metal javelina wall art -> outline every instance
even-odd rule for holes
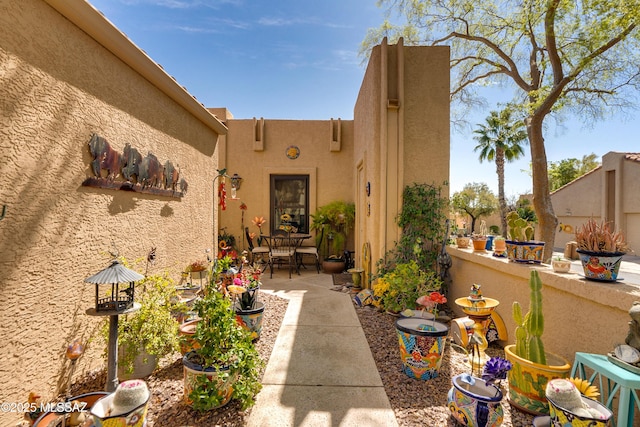
[[[92,187],[103,188],[152,194],[169,197],[180,198],[186,194],[188,185],[185,179],[180,177],[180,170],[168,159],[163,165],[154,154],[149,153],[144,157],[127,142],[122,153],[112,148],[106,139],[93,133],[88,144],[89,151],[92,158],[90,165],[93,176],[86,179],[82,185]]]

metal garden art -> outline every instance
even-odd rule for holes
[[[149,153],[144,157],[134,148],[127,143],[124,148],[122,153],[112,148],[106,139],[96,134],[92,134],[88,146],[92,159],[90,164],[93,177],[88,178],[81,184],[85,186],[139,192],[177,198],[181,198],[186,194],[188,185],[185,179],[180,177],[180,171],[169,159],[163,165],[154,154]]]

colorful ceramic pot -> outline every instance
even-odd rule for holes
[[[622,258],[625,253],[619,252],[614,253],[606,252],[594,252],[582,250],[577,250],[581,260],[584,272],[585,278],[591,280],[609,282],[614,282],[618,279],[618,274]]]
[[[250,331],[252,340],[256,340],[259,339],[262,327],[265,307],[263,302],[257,301],[255,303],[256,307],[248,310],[243,310],[238,307],[235,308],[236,318],[237,323],[241,325],[245,329]]]
[[[608,421],[612,418],[613,414],[609,409],[600,403],[592,399],[582,396],[582,401],[589,406],[599,412],[602,416],[600,419],[583,416],[578,415],[556,404],[552,399],[548,399],[550,412],[551,425],[555,426],[590,427],[606,427],[610,425]]]
[[[120,383],[114,392],[97,401],[91,409],[91,413],[93,417],[94,427],[120,427],[125,426],[142,427],[146,425],[146,417],[150,395],[148,388],[145,382],[141,380],[134,379]]]
[[[495,236],[491,235],[488,235],[487,237],[485,249],[487,250],[491,250],[493,246],[493,241]]]
[[[506,244],[507,258],[511,261],[523,263],[541,263],[544,249],[544,242],[530,241],[523,242],[506,240]]]
[[[180,350],[182,355],[184,355],[190,351],[199,348],[199,344],[193,339],[197,325],[200,319],[195,319],[190,321],[183,323],[179,326],[180,346]]]
[[[204,367],[190,360],[191,353],[187,353],[183,358],[183,369],[184,389],[183,400],[190,406],[193,402],[190,397],[199,376],[206,376],[209,382],[207,386],[211,388],[211,393],[215,392],[220,399],[220,404],[210,409],[215,409],[225,406],[231,399],[233,392],[233,385],[238,377],[231,373],[227,367],[218,368],[210,367]]]
[[[411,378],[423,380],[428,380],[437,377],[446,345],[446,341],[449,329],[446,325],[438,322],[417,318],[399,318],[395,323],[399,344],[401,358],[403,365],[402,371]]]
[[[504,349],[506,359],[512,363],[513,367],[508,373],[509,393],[509,403],[522,411],[537,415],[549,415],[549,409],[545,392],[547,383],[551,380],[557,378],[568,378],[571,368],[571,366],[568,361],[560,356],[545,352],[549,365],[543,365],[529,361],[518,356],[514,353],[515,345],[508,345]]]
[[[501,403],[503,396],[502,392],[496,385],[488,385],[482,379],[463,374],[452,378],[453,387],[449,390],[448,397],[448,407],[456,421],[464,426],[473,427],[496,427],[502,424],[504,412]]]
[[[73,413],[47,412],[40,415],[35,421],[33,425],[35,427],[47,427],[51,425],[61,425],[62,419],[66,417],[72,417],[77,416],[78,413]],[[98,400],[108,395],[108,392],[92,392],[68,398],[66,402],[79,402],[86,403],[84,410],[89,411]],[[91,418],[90,414],[86,411],[85,415],[90,419]]]

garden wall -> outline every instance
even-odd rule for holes
[[[222,124],[86,2],[77,0],[57,1],[0,1],[0,205],[6,205],[6,215],[0,222],[0,343],[0,376],[3,382],[0,392],[1,402],[25,402],[30,391],[40,394],[45,402],[55,397],[66,383],[69,365],[64,355],[67,344],[78,337],[85,342],[95,334],[100,319],[84,314],[94,303],[94,287],[82,281],[107,266],[113,249],[130,260],[145,258],[152,246],[157,248],[155,271],[168,269],[176,275],[191,261],[205,258],[204,249],[212,246],[214,227],[212,182],[217,165],[214,155],[218,135],[227,130]],[[180,167],[180,175],[188,182],[188,193],[182,198],[82,186],[84,180],[92,176],[88,143],[93,132],[105,138],[115,150],[122,151],[127,142],[144,156],[151,151],[163,163],[167,160]],[[103,366],[103,343],[98,339],[91,342],[76,371],[76,377],[88,370]],[[14,426],[23,414],[2,414],[1,424]],[[108,47],[95,40],[101,38],[112,44]],[[135,268],[144,274],[144,263]]]
[[[640,294],[638,287],[620,282],[613,284],[586,281],[577,274],[555,274],[549,265],[542,264],[535,267],[510,262],[504,258],[494,258],[490,252],[479,254],[470,249],[459,249],[450,245],[447,249],[453,260],[451,270],[452,283],[449,293],[451,308],[457,308],[453,302],[457,298],[467,296],[472,283],[481,284],[483,296],[500,300],[497,311],[503,319],[509,334],[508,345],[515,342],[514,336],[515,324],[512,319],[512,303],[519,300],[524,312],[528,311],[529,303],[529,289],[528,282],[531,268],[538,269],[543,285],[543,313],[545,317],[545,327],[543,337],[546,351],[562,355],[573,364],[574,352],[606,354],[612,351],[616,344],[623,343],[628,330],[629,317],[628,312],[634,301],[640,301]],[[461,310],[457,310],[458,316],[464,316]]]

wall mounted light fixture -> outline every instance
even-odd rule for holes
[[[232,188],[239,190],[241,185],[241,181],[244,179],[236,173],[234,173],[230,178]]]

